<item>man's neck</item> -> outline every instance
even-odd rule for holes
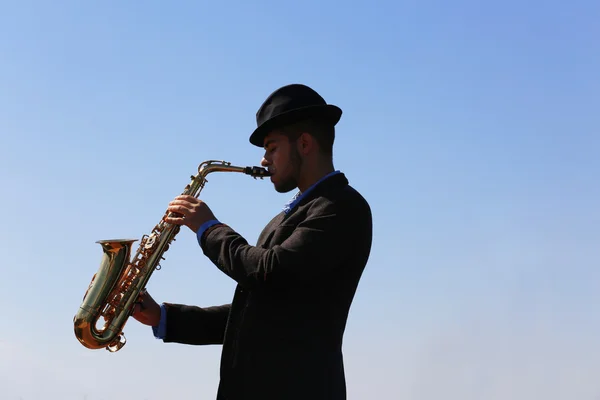
[[[303,193],[310,187],[317,182],[322,178],[331,173],[335,171],[335,170],[332,164],[328,164],[323,166],[319,168],[314,169],[313,171],[309,171],[302,176],[299,180],[298,185],[298,189]]]

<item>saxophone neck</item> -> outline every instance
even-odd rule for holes
[[[243,167],[239,166],[233,166],[230,162],[215,160],[208,160],[201,163],[198,167],[198,177],[203,178],[210,173],[215,172],[237,172],[249,175],[255,178],[261,178],[266,177],[271,175],[267,169],[261,167],[255,166],[247,166]]]

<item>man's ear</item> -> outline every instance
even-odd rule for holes
[[[298,151],[303,155],[307,155],[312,150],[315,145],[315,142],[313,137],[309,134],[305,132],[300,135],[297,141],[299,147]]]

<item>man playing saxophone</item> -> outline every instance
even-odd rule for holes
[[[217,399],[346,400],[346,393],[342,341],[350,306],[371,251],[372,235],[372,217],[370,207],[360,193],[352,187],[343,172],[334,169],[332,154],[336,125],[341,117],[342,109],[328,103],[314,90],[304,85],[292,84],[278,89],[267,98],[257,112],[257,128],[250,136],[250,143],[265,150],[261,165],[268,169],[275,190],[283,194],[298,188],[298,193],[264,228],[256,245],[251,245],[231,227],[219,221],[205,202],[192,196],[178,196],[169,203],[168,210],[178,215],[164,219],[167,223],[187,226],[196,236],[203,253],[224,273],[238,283],[231,304],[207,307],[169,303],[159,304],[146,292],[136,306],[133,318],[153,328],[156,337],[166,342],[193,345],[222,344],[222,352]]]

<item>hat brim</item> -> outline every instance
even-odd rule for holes
[[[334,105],[318,105],[314,106],[309,106],[288,111],[280,114],[257,127],[251,135],[249,139],[250,143],[259,147],[263,147],[264,143],[264,139],[268,133],[277,128],[306,119],[315,119],[320,120],[335,126],[341,118],[342,110],[338,107]]]

